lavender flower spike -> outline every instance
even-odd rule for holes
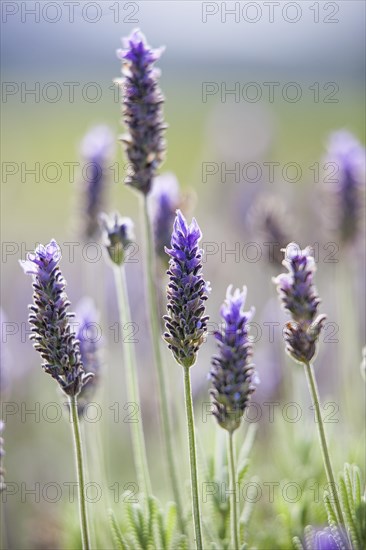
[[[29,306],[30,310],[29,321],[32,333],[31,338],[34,342],[35,349],[40,352],[42,358],[44,370],[57,380],[62,390],[71,397],[78,395],[81,389],[91,378],[93,374],[85,374],[80,356],[79,343],[72,330],[68,319],[74,315],[68,312],[70,303],[67,298],[65,291],[66,283],[59,268],[60,250],[55,240],[51,240],[49,244],[45,246],[39,245],[36,249],[34,254],[28,254],[27,260],[20,262],[25,273],[33,276],[33,293],[34,305]]]
[[[221,330],[215,332],[215,337],[218,343],[219,353],[212,358],[212,368],[209,376],[215,388],[210,392],[214,407],[213,413],[221,427],[232,433],[240,426],[240,422],[251,396],[256,386],[256,374],[251,360],[252,354],[252,346],[248,338],[248,322],[252,319],[254,312],[254,307],[245,313],[244,308],[247,290],[245,286],[241,292],[238,288],[233,293],[231,284],[227,290],[226,299],[221,308],[221,315],[225,323]]]
[[[177,210],[171,240],[171,249],[166,248],[166,253],[170,256],[168,273],[170,280],[167,289],[168,302],[167,307],[168,314],[164,317],[166,324],[166,330],[164,338],[178,363],[185,367],[191,367],[196,362],[196,355],[207,331],[208,316],[204,316],[207,293],[209,289],[202,276],[202,251],[198,244],[202,236],[201,231],[195,219],[188,225],[180,210]]]
[[[316,316],[320,301],[313,283],[313,276],[316,269],[315,262],[309,247],[302,251],[296,243],[290,243],[285,250],[285,257],[283,264],[290,272],[278,275],[273,281],[277,285],[277,289],[284,307],[292,316],[292,321],[287,323],[284,333],[284,338],[286,342],[286,351],[297,361],[303,363],[309,363],[315,354],[318,337],[326,319],[325,315]]]
[[[164,173],[154,179],[153,186],[149,198],[149,208],[154,232],[155,250],[157,255],[161,258],[166,259],[165,247],[169,245],[176,211],[181,200],[178,181],[174,174],[170,173]]]
[[[107,176],[106,171],[108,161],[112,155],[114,148],[114,135],[107,126],[101,125],[93,128],[87,133],[82,142],[81,147],[81,152],[86,164],[83,171],[85,178],[83,182],[83,198],[84,220],[84,239],[89,240],[95,237],[99,231],[98,217],[104,206],[105,192]]]
[[[126,49],[117,51],[117,55],[122,61],[122,78],[115,81],[119,85],[123,96],[122,105],[123,119],[128,133],[121,138],[133,172],[127,176],[125,183],[147,195],[150,190],[153,178],[158,168],[163,161],[166,147],[163,135],[166,128],[163,117],[163,107],[164,98],[158,86],[158,78],[161,72],[153,66],[159,58],[162,50],[152,50],[146,43],[145,36],[138,30],[134,30],[128,39],[123,40]]]

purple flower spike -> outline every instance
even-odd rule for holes
[[[170,280],[167,289],[168,302],[167,307],[168,314],[164,317],[166,324],[166,330],[164,338],[178,363],[185,367],[191,367],[195,363],[198,350],[204,339],[207,329],[208,316],[204,315],[207,297],[206,292],[209,287],[204,280],[202,274],[202,252],[198,243],[203,236],[195,218],[189,226],[179,209],[177,211],[171,239],[171,249],[166,248],[166,253],[170,256],[168,273]]]
[[[128,158],[131,164],[132,173],[127,176],[125,183],[131,186],[145,194],[149,193],[153,178],[164,159],[166,145],[163,137],[166,127],[163,118],[163,106],[164,98],[158,85],[159,70],[154,67],[155,61],[159,59],[162,50],[152,50],[147,44],[144,36],[140,31],[134,30],[128,39],[123,40],[126,49],[117,51],[117,55],[122,61],[122,79],[115,80],[120,87],[123,96],[122,105],[123,119],[128,133],[121,138]]]
[[[174,174],[166,173],[154,179],[152,190],[149,197],[150,212],[151,216],[154,233],[155,245],[156,254],[161,258],[166,259],[165,247],[169,246],[175,215],[180,202],[179,184],[177,179]]]
[[[251,362],[252,352],[252,345],[248,338],[248,325],[254,314],[254,307],[245,313],[244,309],[247,292],[245,286],[241,292],[238,288],[233,293],[231,284],[227,290],[226,299],[220,310],[224,325],[221,330],[214,332],[218,345],[219,353],[212,358],[212,367],[209,375],[214,387],[210,392],[214,407],[213,413],[221,427],[232,432],[240,426],[240,422],[252,394],[256,387],[256,375],[254,366]]]
[[[85,221],[84,226],[84,238],[87,240],[94,238],[98,233],[99,228],[98,217],[104,207],[105,196],[107,177],[106,171],[108,162],[111,157],[114,150],[114,137],[110,129],[106,126],[96,126],[86,134],[81,145],[81,151],[85,164],[83,187],[83,205]]]
[[[292,321],[287,323],[284,336],[288,353],[297,361],[303,363],[308,363],[314,356],[319,335],[326,319],[325,315],[316,316],[320,301],[313,283],[313,276],[316,269],[315,263],[309,247],[302,251],[296,243],[290,243],[285,250],[285,258],[282,264],[288,269],[288,273],[279,275],[273,279],[281,299],[283,306],[292,316]]]
[[[328,143],[326,160],[335,170],[335,176],[336,182],[329,183],[334,199],[334,214],[332,222],[340,237],[344,243],[352,242],[356,237],[359,230],[360,220],[360,215],[362,208],[362,198],[361,194],[365,185],[365,162],[366,156],[364,147],[359,143],[351,133],[344,130],[336,132],[331,135]]]
[[[34,254],[28,254],[27,260],[20,262],[25,273],[33,276],[33,293],[34,305],[29,306],[30,310],[29,321],[32,333],[30,338],[33,340],[35,349],[40,352],[43,362],[43,369],[57,380],[62,390],[69,396],[76,396],[93,375],[85,374],[80,356],[79,343],[71,329],[69,319],[74,315],[68,312],[69,304],[65,291],[66,284],[58,265],[61,256],[59,247],[54,239],[46,246],[39,245],[36,249]]]

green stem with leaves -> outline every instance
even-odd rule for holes
[[[87,509],[85,495],[85,480],[84,467],[83,454],[81,440],[80,427],[78,414],[77,397],[75,396],[69,396],[69,400],[73,435],[78,484],[79,503],[80,521],[81,525],[82,541],[83,550],[90,550],[90,541],[88,527]]]
[[[317,426],[326,474],[329,487],[335,507],[338,521],[341,525],[345,525],[345,523],[338,495],[329,453],[321,411],[319,393],[312,365],[309,363],[304,363],[306,376],[315,411]]]
[[[237,513],[237,492],[236,473],[234,453],[234,436],[233,432],[228,432],[228,454],[229,468],[230,490],[230,504],[231,526],[231,541],[233,550],[239,550],[238,524]]]
[[[128,394],[128,399],[138,407],[139,415],[138,422],[131,423],[131,431],[134,459],[139,489],[147,496],[152,495],[151,485],[148,467],[146,450],[142,419],[140,398],[137,375],[137,368],[133,342],[124,342],[122,337],[123,350]],[[123,328],[131,325],[131,317],[126,283],[125,268],[116,265],[114,268],[115,281],[122,334],[123,334]]]
[[[146,260],[147,276],[147,294],[152,343],[154,356],[154,360],[157,371],[159,393],[160,411],[165,443],[169,473],[175,502],[177,507],[177,513],[180,530],[185,534],[186,532],[183,509],[174,458],[173,446],[166,386],[166,377],[164,370],[161,354],[161,333],[159,317],[159,307],[155,285],[155,259],[152,232],[148,211],[147,197],[143,197],[144,202],[143,206],[144,218]]]
[[[202,542],[201,526],[198,487],[197,463],[196,452],[195,433],[194,418],[190,377],[190,367],[183,367],[184,371],[184,377],[185,399],[187,423],[189,448],[191,479],[191,483],[193,507],[193,512],[196,546],[197,550],[202,550],[203,547]]]

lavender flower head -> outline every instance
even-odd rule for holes
[[[20,263],[25,273],[33,276],[33,296],[34,304],[29,307],[30,311],[29,320],[35,349],[40,352],[42,358],[44,370],[57,380],[62,390],[69,396],[74,396],[78,395],[83,386],[92,378],[93,374],[85,374],[81,360],[78,340],[76,338],[69,321],[73,314],[68,311],[70,303],[65,292],[66,283],[59,268],[60,250],[55,240],[51,240],[47,246],[39,245],[36,249],[34,254],[28,254],[27,260]]]
[[[226,299],[220,311],[224,323],[222,328],[214,334],[218,344],[218,354],[212,358],[212,367],[209,375],[214,387],[210,392],[214,408],[213,413],[221,427],[232,432],[240,426],[240,422],[252,394],[256,388],[257,378],[254,367],[251,362],[252,352],[252,345],[248,338],[248,325],[254,314],[253,306],[249,311],[244,311],[244,307],[247,293],[246,286],[241,292],[239,288],[232,292],[232,284],[227,288]]]
[[[108,162],[112,155],[114,150],[114,136],[110,129],[106,126],[101,125],[93,128],[87,133],[82,142],[81,147],[81,151],[85,164],[83,172],[84,178],[82,189],[84,195],[83,200],[83,212],[85,220],[84,225],[84,238],[88,241],[98,234],[99,227],[98,222],[98,216],[104,207],[104,203],[107,179],[106,171]]]
[[[360,215],[362,204],[362,198],[361,194],[365,185],[365,149],[352,134],[344,130],[333,133],[330,137],[328,144],[326,162],[335,165],[336,173],[334,177],[338,180],[329,184],[333,193],[334,199],[334,209],[333,224],[343,242],[345,243],[353,241],[357,235],[360,223]]]
[[[152,180],[164,159],[166,146],[163,135],[166,128],[163,117],[163,106],[164,98],[158,86],[158,78],[161,72],[153,66],[159,58],[163,49],[153,50],[147,44],[144,36],[138,29],[131,33],[130,37],[124,40],[125,50],[117,50],[117,55],[122,61],[122,78],[115,81],[120,87],[123,96],[122,105],[123,119],[128,133],[121,138],[128,158],[131,164],[132,171],[124,182],[145,194],[149,193],[152,184]]]
[[[166,325],[166,330],[164,338],[178,363],[187,368],[194,365],[198,350],[204,339],[207,329],[208,316],[205,316],[205,303],[209,289],[209,284],[204,281],[202,273],[202,250],[198,247],[202,236],[201,230],[194,218],[189,226],[179,209],[177,211],[171,238],[171,249],[166,248],[166,253],[170,256],[168,273],[170,281],[167,288],[168,303],[167,308],[167,314],[164,318]]]
[[[169,246],[175,215],[180,202],[180,194],[178,181],[174,174],[170,173],[166,173],[155,178],[151,192],[149,196],[150,216],[152,221],[154,233],[155,245],[156,254],[161,258],[166,258],[165,247]]]
[[[286,350],[297,362],[308,363],[314,356],[319,335],[326,318],[325,314],[316,317],[320,301],[313,283],[313,278],[316,268],[312,252],[309,246],[302,251],[296,243],[290,243],[285,250],[285,258],[282,264],[288,269],[288,273],[281,274],[273,279],[285,310],[291,314],[292,321],[288,322],[284,331],[284,338],[286,342]]]
[[[75,318],[77,325],[77,330],[76,334],[79,344],[81,359],[85,373],[92,373],[93,377],[82,388],[78,398],[78,408],[79,414],[81,414],[94,395],[99,383],[101,362],[100,357],[100,336],[98,328],[99,315],[91,298],[83,298],[76,306]]]
[[[100,223],[102,228],[104,244],[108,252],[110,258],[113,263],[119,266],[123,264],[126,258],[126,252],[134,239],[133,229],[134,225],[131,219],[122,217],[118,213],[108,216],[104,213],[100,215]]]

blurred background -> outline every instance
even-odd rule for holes
[[[138,26],[153,47],[167,47],[158,64],[162,72],[160,84],[166,98],[167,158],[161,172],[175,173],[183,196],[182,207],[188,217],[195,215],[203,232],[204,273],[213,290],[207,305],[213,329],[219,321],[219,308],[229,284],[248,287],[248,307],[255,304],[254,359],[261,382],[254,399],[261,413],[254,408],[243,424],[239,438],[243,438],[250,424],[257,426],[250,475],[260,483],[264,493],[255,504],[248,537],[256,536],[256,548],[289,548],[291,536],[302,533],[306,524],[322,525],[326,519],[320,503],[314,500],[313,483],[325,484],[316,430],[302,369],[286,358],[280,329],[287,318],[281,310],[271,278],[283,269],[264,243],[272,242],[267,218],[273,215],[287,240],[315,247],[317,263],[316,283],[328,321],[315,365],[323,403],[328,403],[329,420],[326,426],[337,472],[345,461],[364,464],[364,387],[360,372],[365,329],[364,304],[365,253],[362,189],[359,195],[357,232],[346,241],[336,227],[331,166],[325,166],[330,133],[343,129],[351,133],[361,144],[365,144],[365,3],[357,1],[325,2],[111,2],[95,2],[2,2],[2,121],[1,233],[2,237],[2,334],[1,373],[7,491],[2,503],[3,548],[75,548],[75,508],[63,483],[75,481],[67,413],[53,380],[42,373],[39,357],[28,340],[27,307],[31,300],[31,280],[23,275],[18,262],[39,243],[47,243],[55,237],[63,253],[61,265],[73,310],[82,297],[92,296],[100,315],[102,364],[98,392],[92,399],[99,405],[84,426],[90,463],[90,479],[103,486],[101,507],[112,501],[134,478],[118,317],[112,274],[98,245],[83,240],[83,183],[81,141],[94,125],[108,125],[116,138],[123,131],[118,91],[112,80],[120,75],[120,64],[115,53],[121,39]],[[162,453],[157,404],[157,389],[152,362],[143,286],[143,259],[138,196],[123,184],[127,163],[118,142],[108,165],[104,209],[132,217],[136,225],[137,261],[127,263],[127,273],[133,319],[138,328],[136,345],[146,435],[154,492],[164,502],[171,497]],[[212,417],[207,414],[210,358],[216,347],[210,335],[192,372],[201,462],[223,445]],[[169,353],[165,355],[179,467],[188,481],[181,374]],[[303,492],[297,503],[283,497],[282,486],[291,480],[301,484]],[[164,259],[158,262],[162,312],[165,307]],[[272,503],[264,483],[280,483]],[[289,421],[296,414],[286,406],[294,401],[302,410],[298,421]],[[273,420],[265,403],[276,403]],[[216,436],[216,450],[208,450]]]

